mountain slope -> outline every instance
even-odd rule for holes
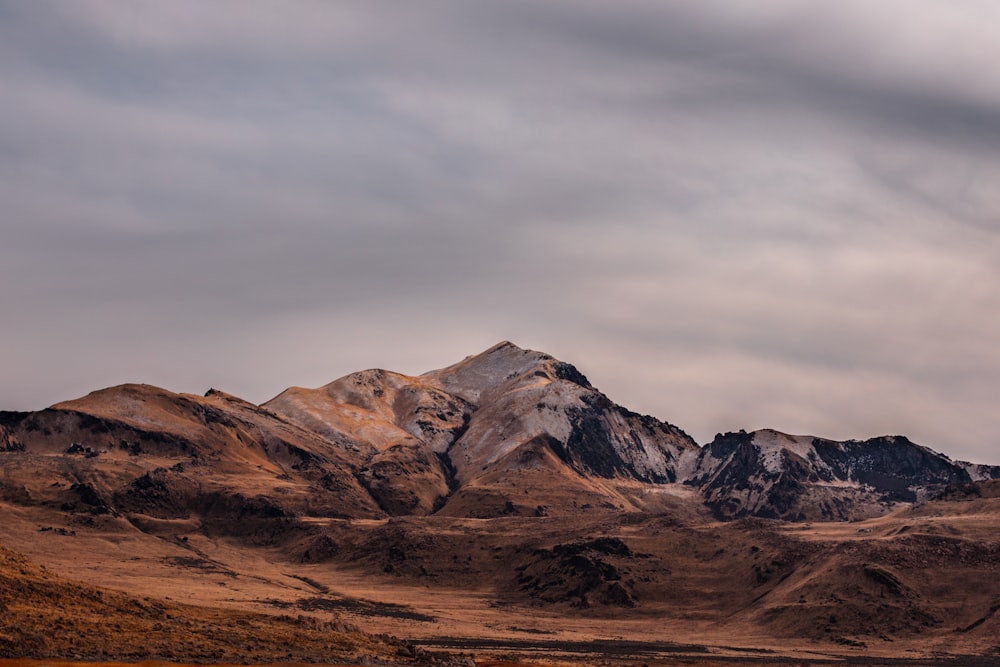
[[[392,514],[443,512],[456,515],[481,516],[524,511],[569,510],[582,504],[624,508],[629,502],[604,481],[617,479],[659,484],[676,481],[679,458],[698,449],[694,441],[676,427],[620,408],[595,389],[575,367],[546,355],[504,342],[456,364],[415,378],[378,369],[354,373],[318,389],[290,388],[262,407],[322,436],[354,443],[363,460],[362,481],[384,509]],[[510,494],[518,486],[518,499]]]
[[[903,436],[886,436],[863,441],[838,442],[807,436],[793,436],[770,430],[721,434],[700,451],[695,471],[687,482],[701,488],[707,504],[719,518],[728,519],[751,515],[789,520],[850,520],[884,514],[900,503],[910,503],[927,499],[947,486],[971,482],[967,464],[956,463],[942,455],[913,443]],[[993,471],[987,467],[979,466],[980,475]]]
[[[198,517],[218,530],[252,536],[261,528],[300,515],[356,517],[376,517],[384,514],[357,479],[357,465],[346,446],[335,446],[329,441],[243,401],[213,390],[205,397],[175,393],[145,385],[124,385],[103,390],[35,413],[3,413],[0,420],[19,445],[0,472],[0,492],[19,495],[25,503],[88,515],[144,514],[161,519]]]
[[[267,616],[230,610],[204,608],[139,597],[70,582],[35,565],[23,556],[0,545],[0,657],[148,660],[153,659],[188,662],[244,663],[248,661],[344,661],[358,662],[360,658],[401,659],[400,646],[362,633],[341,623],[317,622],[312,619]]]
[[[382,370],[369,370],[351,374],[317,389],[289,388],[261,407],[338,444],[344,443],[360,457],[362,482],[384,510],[391,514],[427,514],[437,509],[449,493],[451,470],[445,452],[466,426],[473,407],[465,401],[443,391],[432,382]]]
[[[470,479],[517,448],[540,437],[551,438],[559,458],[579,473],[604,478],[622,477],[652,483],[676,482],[676,464],[683,452],[697,450],[697,444],[678,428],[651,418],[638,415],[616,405],[590,385],[589,381],[574,367],[544,354],[521,349],[505,342],[459,364],[424,375],[436,380],[446,389],[478,405],[466,431],[453,447],[452,458],[459,480]]]

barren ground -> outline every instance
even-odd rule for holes
[[[307,528],[332,537],[351,558],[306,562],[286,545],[249,547],[237,539],[206,536],[184,521],[154,522],[140,529],[122,517],[69,515],[39,508],[4,505],[3,543],[62,580],[139,596],[166,606],[193,605],[225,628],[234,628],[231,614],[261,614],[397,637],[430,651],[473,655],[476,659],[536,662],[687,664],[800,664],[828,661],[868,664],[995,664],[995,643],[993,636],[957,631],[973,617],[952,620],[956,631],[934,631],[856,642],[847,637],[761,631],[756,613],[719,614],[744,581],[718,573],[743,561],[726,558],[768,547],[752,529],[717,523],[678,527],[666,520],[661,531],[647,521],[634,526],[617,518],[589,528],[619,538],[634,550],[633,577],[661,573],[642,591],[660,591],[656,597],[644,596],[634,608],[540,603],[481,576],[482,571],[528,563],[544,578],[528,547],[520,551],[500,547],[504,544],[550,545],[578,540],[586,521],[475,520],[471,519],[316,520]],[[793,544],[863,545],[867,548],[911,534],[986,539],[996,534],[997,519],[989,500],[928,510],[906,511],[863,522],[820,524],[778,524],[772,535],[789,537]],[[973,577],[986,574],[975,568],[941,573],[948,580],[939,596],[965,610],[970,595],[984,597],[970,606],[990,609],[990,587],[976,592]],[[296,658],[324,662],[323,652],[273,648],[248,653],[207,650],[193,654],[200,661],[232,657],[238,662]],[[775,597],[798,576],[796,596],[822,578],[823,572],[809,560],[769,591]],[[127,653],[114,649],[114,629],[106,629],[104,655],[144,657],[141,644]],[[398,562],[378,548],[386,534],[393,536],[388,549],[417,545]],[[367,648],[379,657],[392,660],[395,649]],[[189,653],[160,651],[154,655],[183,660]],[[348,661],[352,651],[341,651],[330,662]],[[298,638],[281,641],[309,642],[300,626]],[[703,571],[680,571],[701,561]],[[994,622],[989,613],[981,625]]]

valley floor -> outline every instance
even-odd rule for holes
[[[2,544],[22,554],[46,576],[142,598],[146,607],[200,609],[198,639],[168,651],[144,652],[143,632],[165,645],[187,631],[181,626],[162,636],[166,620],[189,612],[176,611],[131,629],[140,634],[117,643],[114,621],[80,627],[78,649],[17,652],[8,642],[6,655],[143,659],[208,662],[351,662],[353,658],[386,662],[433,662],[440,653],[450,664],[505,660],[533,664],[794,665],[820,663],[883,665],[998,665],[992,610],[995,561],[956,563],[940,571],[942,592],[932,608],[925,592],[906,592],[895,607],[933,610],[961,609],[964,616],[926,627],[907,626],[894,636],[825,631],[802,631],[797,619],[816,613],[814,605],[761,607],[761,601],[730,599],[744,588],[763,599],[794,595],[830,595],[823,576],[849,562],[863,546],[867,559],[886,543],[893,558],[936,558],[918,544],[908,551],[898,549],[900,535],[962,535],[972,545],[995,534],[997,514],[966,505],[943,516],[909,511],[860,523],[744,525],[707,522],[697,526],[678,526],[664,519],[631,525],[621,518],[579,521],[414,519],[358,522],[332,521],[309,526],[304,538],[248,548],[245,540],[206,535],[181,522],[144,523],[111,516],[84,517],[7,504]],[[582,604],[570,594],[554,602],[543,595],[578,571],[550,569],[583,563],[616,568],[635,581],[636,604]],[[314,545],[318,533],[341,551],[314,563],[302,559],[304,545]],[[59,599],[28,623],[64,623],[73,606]],[[332,630],[401,639],[349,639],[340,647],[324,645],[322,635]],[[226,636],[247,625],[280,639],[256,644]],[[885,572],[928,571],[899,559]],[[884,588],[893,589],[892,575],[874,569]],[[88,649],[86,633],[100,633],[99,649]],[[506,570],[521,578],[498,582],[495,572]],[[861,584],[846,579],[835,584],[843,592]],[[111,612],[130,613],[120,600]],[[15,608],[7,602],[7,628]],[[780,622],[761,625],[775,613]],[[593,535],[613,535],[606,544]],[[531,574],[530,585],[514,586]],[[544,591],[535,599],[523,591]],[[628,543],[629,554],[615,553]],[[216,639],[230,648],[213,648]],[[784,570],[781,559],[794,558]]]

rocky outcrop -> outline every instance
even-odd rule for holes
[[[639,415],[616,405],[600,392],[574,367],[544,354],[521,349],[509,343],[501,343],[480,355],[467,359],[459,364],[425,375],[466,400],[478,402],[465,432],[448,451],[459,480],[465,483],[481,477],[501,461],[509,461],[512,452],[544,440],[563,464],[579,475],[608,479],[616,478],[657,484],[676,481],[678,461],[683,453],[697,450],[697,444],[679,428],[652,418]]]
[[[377,369],[354,373],[317,389],[290,388],[264,404],[263,409],[322,437],[354,458],[359,468],[359,480],[383,510],[392,515],[432,513],[444,503],[452,487],[452,468],[447,452],[456,439],[464,433],[474,407],[464,400],[423,379]]]
[[[632,581],[623,576],[621,565],[637,557],[625,543],[616,538],[600,538],[582,542],[558,544],[549,549],[537,549],[530,556],[529,560],[516,568],[516,590],[536,603],[547,604],[567,604],[572,607],[585,608],[595,604],[604,606],[629,608],[637,606],[637,598]]]
[[[0,425],[0,452],[9,452],[24,451],[24,445],[19,442],[17,438],[11,435],[3,425]]]
[[[688,482],[701,488],[707,504],[720,519],[754,516],[791,520],[848,520],[883,514],[895,504],[925,500],[948,486],[970,482],[969,471],[940,454],[915,444],[901,436],[886,436],[863,441],[839,442],[806,436],[792,436],[769,430],[750,433],[742,432],[719,435],[699,453],[696,469]]]

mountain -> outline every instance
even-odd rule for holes
[[[480,518],[508,515],[537,516],[585,511],[642,512],[663,495],[650,491],[679,484],[694,490],[717,518],[728,520],[748,516],[797,520],[843,520],[881,515],[900,504],[925,500],[947,486],[1000,476],[1000,468],[955,462],[902,436],[843,442],[769,431],[726,433],[702,448],[678,427],[616,405],[573,366],[547,355],[503,342],[451,366],[414,377],[379,369],[356,372],[316,389],[289,388],[260,407],[214,389],[203,396],[173,393],[143,384],[112,387],[32,413],[0,413],[0,451],[23,453],[3,475],[3,493],[76,511],[116,514],[138,511],[162,520],[197,515],[222,531],[258,529],[233,518],[256,517],[270,527],[278,519],[299,516],[359,518],[428,514]]]
[[[0,496],[19,498],[25,505],[58,508],[68,513],[115,517],[138,513],[156,520],[184,519],[197,515],[207,529],[265,537],[278,519],[299,515],[342,517],[377,517],[383,513],[358,479],[356,464],[348,452],[349,443],[320,436],[281,419],[249,403],[215,390],[203,396],[177,394],[146,385],[124,385],[103,390],[32,413],[0,413],[0,421],[15,455],[5,463],[0,480]]]
[[[677,426],[618,406],[569,363],[504,342],[450,366],[414,377],[376,368],[351,374],[315,389],[292,387],[259,406],[214,389],[201,396],[135,384],[107,388],[36,412],[0,412],[0,654],[46,657],[44,628],[51,628],[60,654],[136,660],[146,655],[201,660],[323,660],[325,636],[336,659],[355,662],[364,653],[399,662],[427,658],[417,646],[509,656],[583,656],[590,661],[694,659],[716,654],[744,662],[840,660],[862,647],[875,656],[954,659],[953,664],[994,664],[1000,620],[1000,468],[956,461],[898,435],[844,442],[767,430],[727,433],[700,447]],[[400,645],[354,632],[351,626],[413,640]],[[469,665],[455,656],[431,664]]]
[[[793,436],[770,430],[721,434],[699,452],[695,471],[686,482],[700,488],[707,504],[718,518],[725,519],[753,516],[797,521],[854,520],[885,514],[898,504],[925,501],[947,487],[1000,476],[1000,468],[951,461],[948,457],[913,443],[903,436],[884,436],[862,441],[840,442],[808,436]]]
[[[448,394],[430,382],[381,370],[370,370],[352,374],[318,389],[289,388],[261,407],[293,424],[335,442],[354,458],[359,469],[358,477],[382,510],[389,514],[428,514],[439,508],[450,492],[452,473],[447,455],[448,448],[467,426],[473,407],[459,397]]]
[[[567,511],[583,505],[630,506],[630,502],[605,481],[621,479],[657,484],[677,481],[677,465],[683,454],[696,452],[698,445],[678,428],[617,406],[593,387],[574,366],[504,342],[452,366],[414,378],[378,369],[352,374],[318,389],[290,388],[261,407],[302,428],[340,442],[360,442],[353,449],[361,464],[361,480],[388,514],[445,514],[483,517],[501,514]]]

